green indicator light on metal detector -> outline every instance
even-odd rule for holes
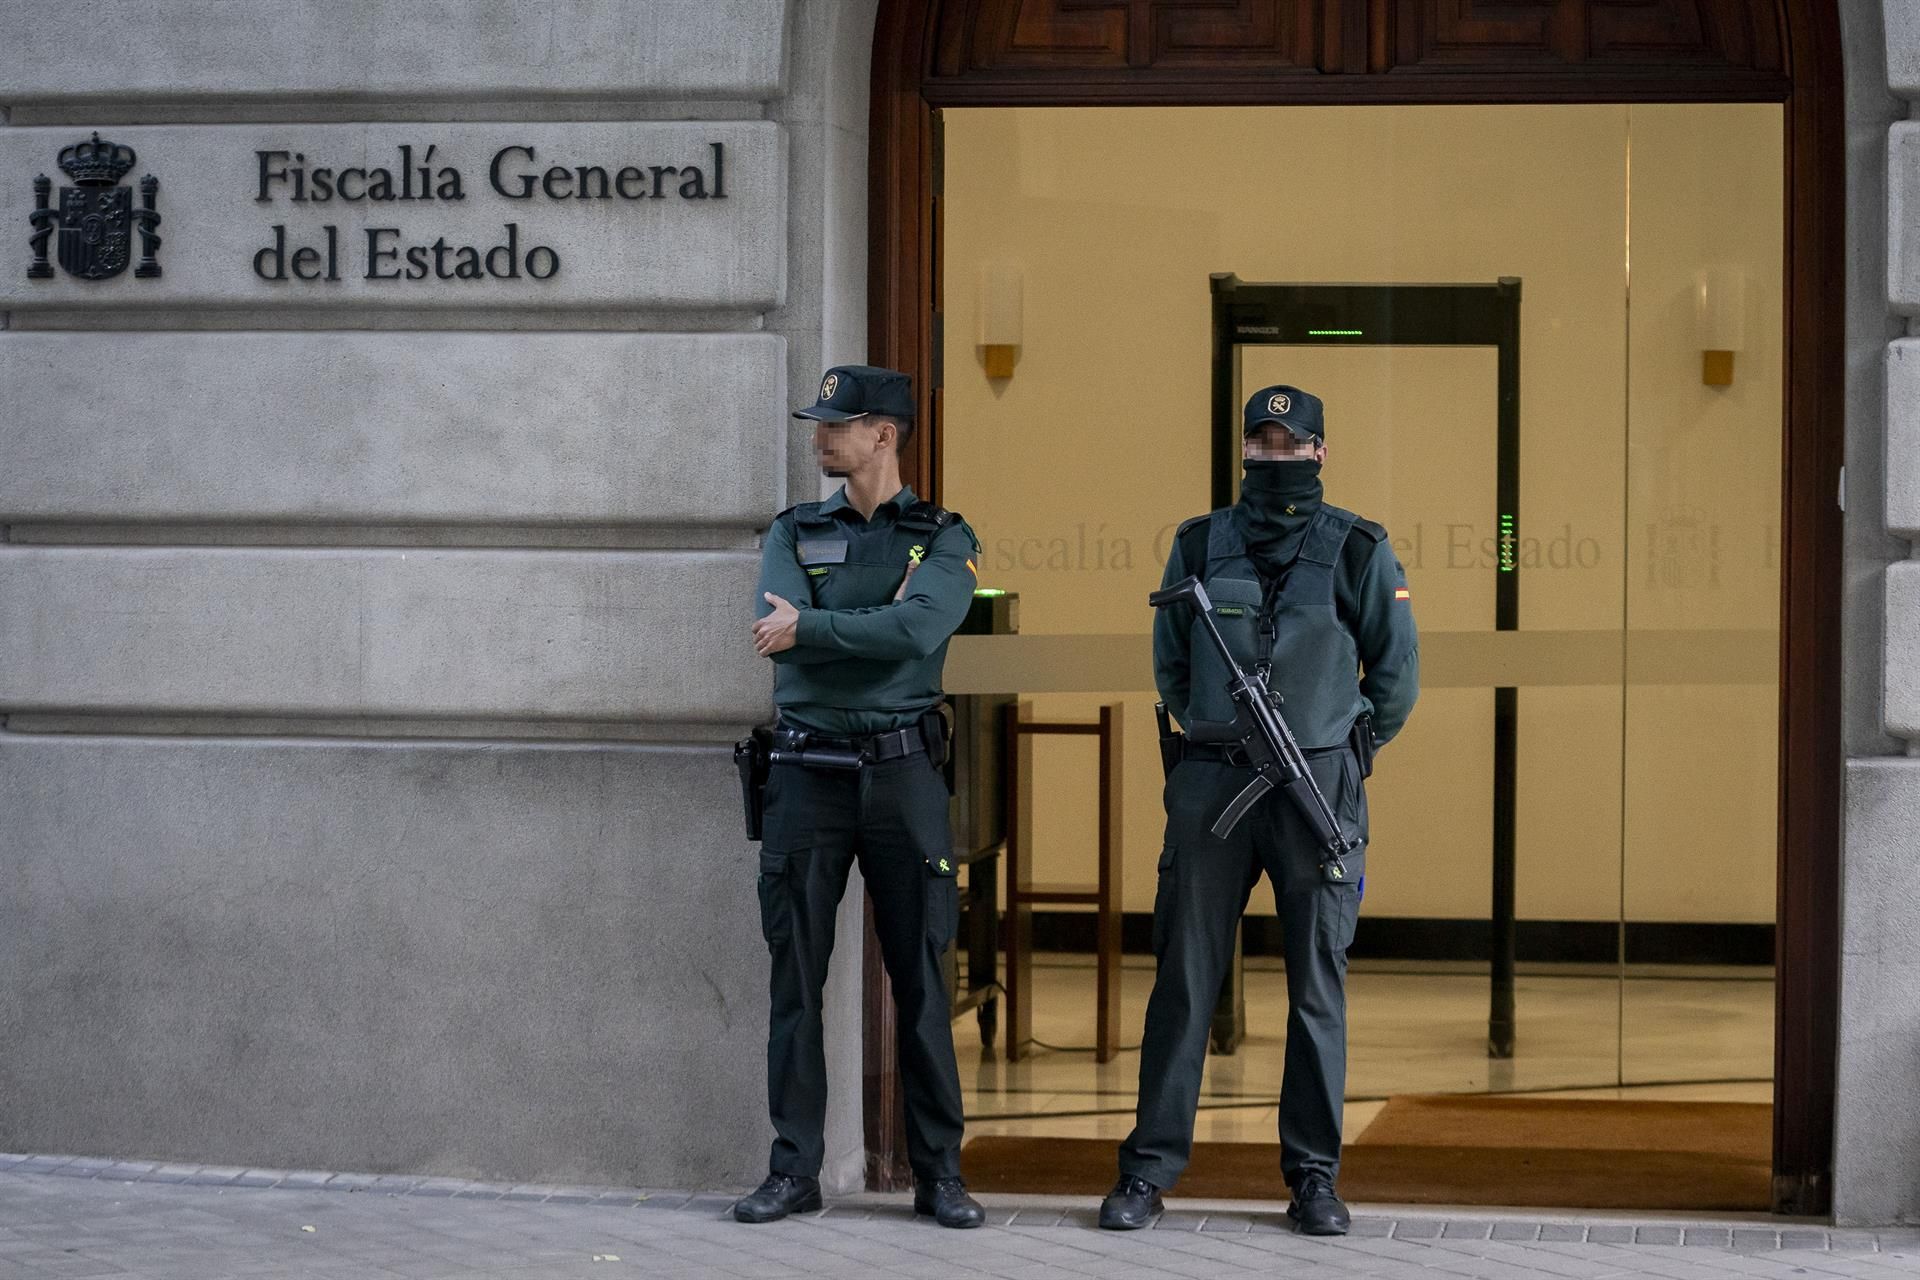
[[[1500,538],[1499,570],[1503,572],[1514,572],[1516,568],[1515,548],[1516,546],[1514,517],[1504,513],[1499,516]]]
[[[1311,329],[1307,331],[1309,336],[1363,336],[1363,331],[1358,329]]]
[[[1005,589],[987,588],[978,588],[972,593],[976,597],[999,597],[1006,594]]]

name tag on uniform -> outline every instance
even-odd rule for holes
[[[848,541],[844,539],[803,539],[796,542],[796,556],[801,565],[819,565],[844,563],[848,553]]]

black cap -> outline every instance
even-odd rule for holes
[[[1275,385],[1261,389],[1249,398],[1243,411],[1243,434],[1251,434],[1268,422],[1279,423],[1298,438],[1324,440],[1323,404],[1319,398],[1289,385]]]
[[[828,422],[852,421],[870,414],[907,420],[915,418],[916,408],[909,374],[874,366],[854,365],[831,367],[823,377],[816,404],[792,413],[794,418]]]

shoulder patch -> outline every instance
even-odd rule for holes
[[[982,548],[977,536],[965,519],[956,512],[926,504],[931,509],[932,517],[927,523],[909,520],[903,516],[901,523],[910,527],[927,529],[932,535],[928,542],[936,540],[948,532],[956,530],[963,534],[974,555],[981,555]]]
[[[775,520],[792,516],[795,520],[804,521],[814,521],[818,519],[821,502],[816,500],[792,505],[777,514]]]
[[[899,524],[936,531],[961,519],[957,514],[927,500],[920,499],[911,504],[900,514]]]

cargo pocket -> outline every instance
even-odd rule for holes
[[[1317,948],[1323,951],[1344,954],[1352,943],[1356,929],[1361,890],[1357,883],[1327,883],[1317,887],[1316,894],[1314,931]]]
[[[925,928],[927,941],[937,949],[944,949],[957,935],[958,911],[957,869],[951,855],[931,857],[926,864]]]
[[[792,939],[792,896],[787,881],[790,855],[785,852],[770,850],[763,847],[759,855],[758,893],[764,939],[771,950],[777,951]]]
[[[1165,844],[1158,865],[1158,878],[1152,924],[1152,951],[1157,960],[1164,957],[1177,890],[1177,879],[1174,873],[1175,845]]]

